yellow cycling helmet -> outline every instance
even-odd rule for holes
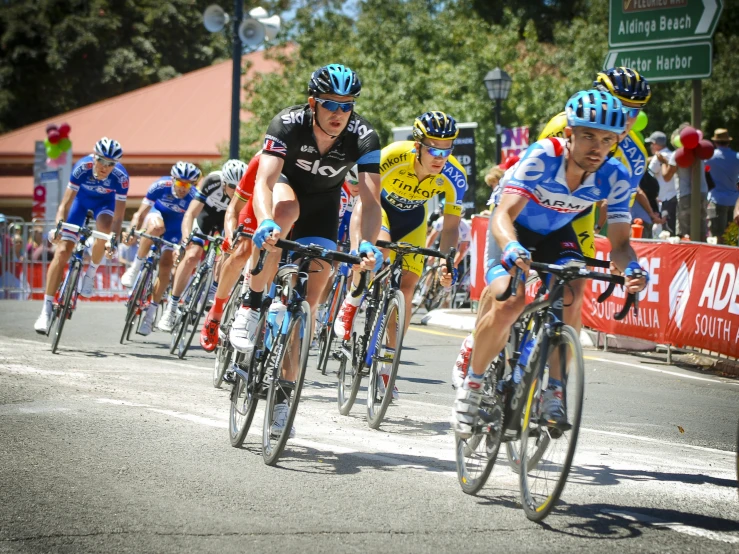
[[[420,141],[425,137],[432,139],[454,139],[458,136],[459,132],[455,119],[440,111],[431,111],[423,114],[415,119],[413,127],[413,137],[415,141]]]
[[[646,78],[642,76],[636,71],[632,69],[624,67],[616,67],[598,73],[596,79],[593,84],[595,88],[604,92],[608,92],[618,98],[623,103],[625,107],[640,108],[644,106],[649,100],[651,96],[651,89]]]
[[[564,134],[564,129],[568,124],[566,114],[565,112],[561,112],[551,119],[540,133],[537,140],[554,137],[566,138]]]

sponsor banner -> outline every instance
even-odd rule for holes
[[[475,301],[479,300],[485,285],[485,281],[484,277],[485,273],[486,242],[488,222],[488,217],[473,215],[472,220],[470,255],[471,266],[470,269],[470,298]]]
[[[597,297],[607,285],[592,281],[587,285],[583,310],[583,323],[587,326],[604,332],[644,339],[674,346],[704,349],[739,358],[739,260],[736,249],[697,243],[672,244],[653,241],[631,241],[642,265],[650,271],[650,283],[640,295],[638,316],[632,312],[619,323],[612,316],[621,309],[625,296],[620,287],[602,304],[597,304]],[[596,257],[607,260],[610,249],[609,241],[601,237],[596,237]]]
[[[123,287],[120,283],[120,279],[126,268],[121,265],[101,265],[96,273],[95,294],[89,298],[78,298],[82,301],[127,301],[130,290]],[[14,274],[20,279],[26,282],[31,291],[27,298],[35,300],[43,300],[46,269],[46,264],[37,263],[26,266],[17,262]],[[86,264],[83,268],[83,275],[87,268]]]
[[[529,128],[527,127],[504,128],[501,137],[501,161],[505,161],[509,157],[513,155],[522,156],[529,145]]]

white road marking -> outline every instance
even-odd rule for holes
[[[658,519],[647,515],[634,512],[617,510],[601,510],[601,513],[623,518],[628,520],[651,525],[657,527],[664,527],[680,533],[711,540],[725,542],[731,544],[739,544],[739,535],[736,535],[709,530],[696,527],[677,522],[670,522]]]
[[[739,382],[724,380],[717,378],[711,378],[701,377],[655,368],[642,364],[636,364],[598,357],[588,356],[584,356],[585,359],[606,362],[644,370],[674,376],[680,378],[696,380],[712,383],[728,384],[730,385],[739,386]]]
[[[732,453],[731,451],[693,445],[677,443],[642,436],[623,433],[599,430],[581,427],[581,431],[598,434],[619,437],[631,440],[634,440],[662,445],[677,448],[685,448],[702,451],[721,454]]]

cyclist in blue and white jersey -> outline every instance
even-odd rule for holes
[[[191,229],[183,229],[183,220],[191,201],[195,198],[196,192],[195,187],[201,176],[201,171],[191,163],[180,161],[171,168],[171,176],[161,178],[151,185],[139,209],[134,215],[131,222],[132,231],[138,229],[140,223],[144,222],[145,232],[154,236],[159,236],[172,243],[179,243],[184,235],[189,235]],[[151,333],[156,310],[170,282],[173,263],[173,249],[164,246],[159,262],[158,276],[153,288],[153,297],[140,326],[138,333],[145,336]],[[151,247],[151,239],[141,238],[136,259],[121,278],[121,284],[126,287],[132,287]],[[130,236],[129,241],[133,242],[134,238]]]
[[[123,221],[129,184],[129,177],[125,169],[119,162],[123,154],[122,148],[117,141],[104,137],[95,144],[93,153],[80,159],[73,168],[66,191],[57,211],[56,220],[78,225],[83,225],[88,209],[93,211],[97,230],[104,233],[116,233],[109,252],[114,252]],[[35,323],[34,328],[38,333],[45,334],[49,324],[54,296],[61,282],[64,271],[79,235],[66,230],[53,240],[57,245],[54,257],[47,272],[45,298],[41,313]],[[84,297],[92,296],[96,271],[102,260],[106,247],[106,241],[96,238],[92,249],[91,260],[87,270],[80,282],[80,295]]]
[[[528,272],[534,247],[533,260],[546,263],[561,263],[584,259],[571,221],[598,200],[608,200],[608,237],[612,245],[611,260],[626,276],[626,292],[637,293],[646,286],[648,274],[638,263],[636,255],[629,243],[631,218],[628,206],[633,189],[628,174],[621,163],[607,158],[625,127],[625,115],[620,101],[609,93],[597,90],[579,91],[566,104],[567,123],[565,139],[554,137],[538,141],[529,147],[502,191],[491,216],[492,238],[489,242],[486,280],[487,284],[480,303],[489,306],[487,310],[478,314],[474,336],[485,340],[476,340],[472,351],[471,368],[457,393],[453,411],[455,431],[463,437],[469,436],[477,418],[483,374],[491,362],[504,348],[512,325],[524,309],[524,283],[520,283],[518,294],[503,302],[495,301],[495,296],[505,291],[509,283],[509,273],[517,267]],[[567,419],[562,404],[562,387],[558,368],[552,367],[548,387],[543,396],[543,419],[559,424]],[[572,292],[565,296],[564,321],[580,332],[584,281],[571,282]]]

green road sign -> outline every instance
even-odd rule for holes
[[[648,45],[710,39],[713,35],[723,7],[723,0],[610,0],[609,35],[609,47],[618,47]]]
[[[633,48],[614,48],[609,51],[604,63],[604,69],[620,66],[629,67],[636,70],[646,77],[650,82],[692,79],[710,78],[712,70],[712,42],[707,42],[694,43],[668,44],[660,46]]]

